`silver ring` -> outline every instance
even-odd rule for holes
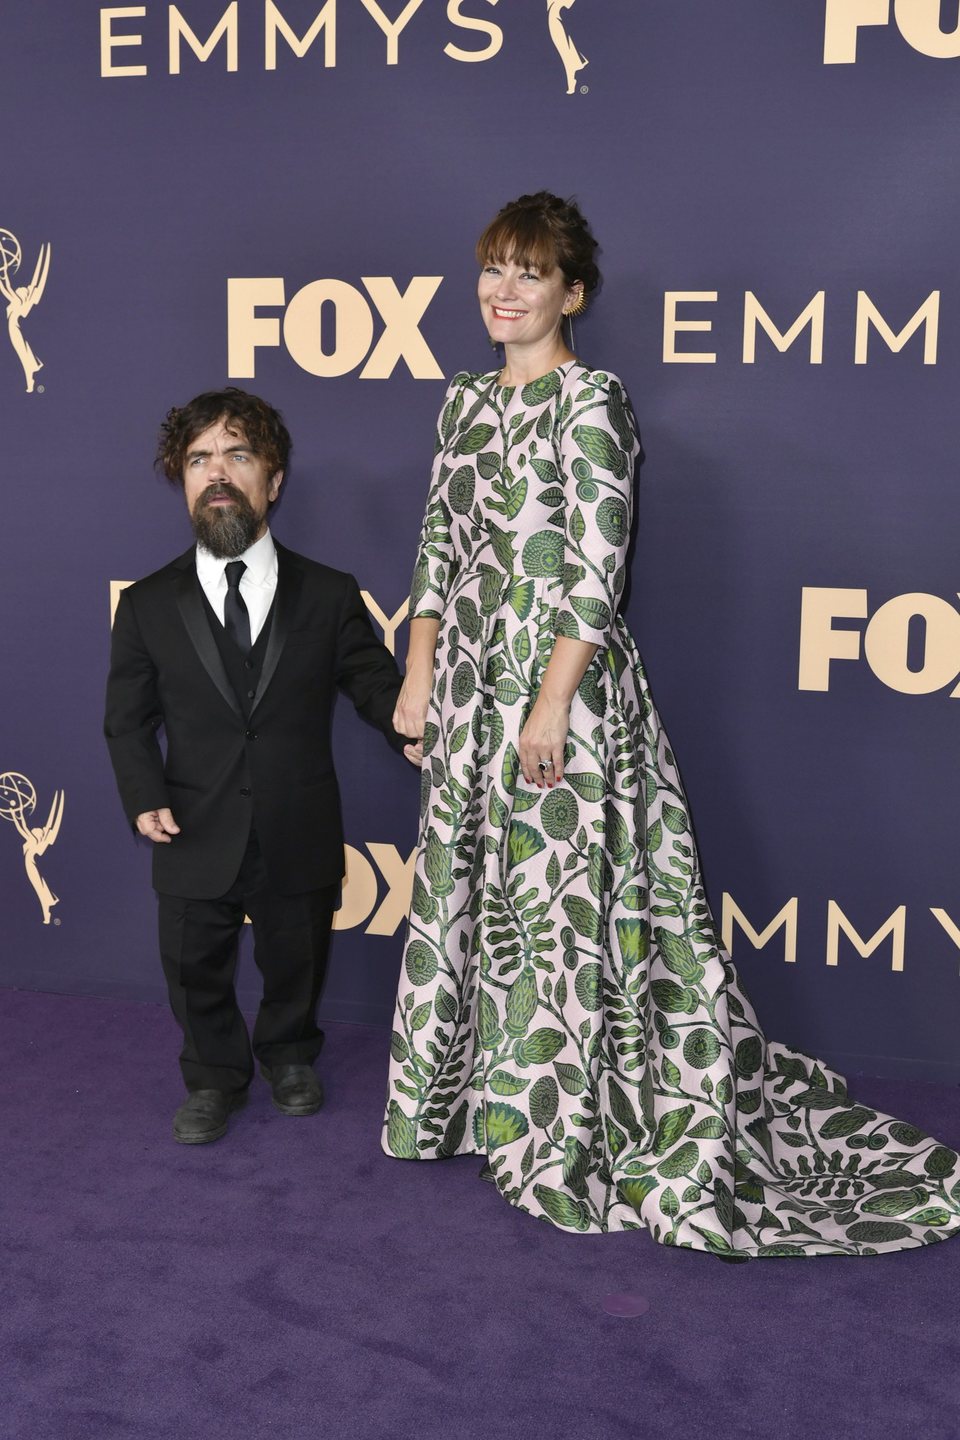
[[[553,767],[553,761],[551,760],[544,761],[543,759],[538,762],[538,769],[543,773],[545,773],[547,769]]]

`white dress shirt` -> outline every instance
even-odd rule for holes
[[[240,579],[240,592],[249,614],[251,637],[251,643],[255,643],[267,618],[277,587],[278,564],[275,546],[269,530],[236,559],[243,560],[247,567]],[[198,544],[196,550],[196,565],[198,578],[205,595],[221,624],[224,624],[224,608],[228,587],[225,572],[229,560],[218,558]]]

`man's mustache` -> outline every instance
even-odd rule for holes
[[[232,499],[241,507],[246,507],[249,503],[244,495],[232,485],[222,482],[216,482],[208,487],[203,493],[199,502],[201,508],[208,505],[210,501],[216,498],[225,497]]]

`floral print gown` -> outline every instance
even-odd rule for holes
[[[497,1187],[508,1202],[569,1231],[596,1232],[646,1227],[660,1243],[737,1256],[872,1254],[941,1240],[960,1227],[960,1165],[957,1154],[916,1129],[849,1100],[842,1078],[815,1059],[766,1040],[711,920],[675,760],[652,703],[640,657],[618,611],[631,518],[633,463],[639,449],[628,401],[617,377],[572,361],[523,388],[499,386],[495,375],[457,374],[446,395],[411,600],[411,615],[440,619],[435,681],[424,741],[420,842],[395,1020],[383,1148],[395,1157],[425,1160],[469,1153],[487,1155]],[[565,778],[549,791],[524,783],[517,742],[557,636],[575,637],[599,646],[572,702]]]

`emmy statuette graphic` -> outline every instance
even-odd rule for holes
[[[6,313],[10,342],[23,367],[27,394],[35,390],[35,375],[43,366],[22,334],[20,325],[42,298],[49,271],[51,247],[49,243],[41,244],[32,280],[29,285],[14,286],[11,278],[19,271],[22,261],[22,250],[18,238],[8,230],[0,228],[0,293],[7,302]]]
[[[589,62],[579,51],[569,34],[566,27],[564,12],[573,6],[576,0],[547,0],[548,24],[551,38],[561,58],[566,72],[567,84],[567,94],[575,93],[577,75]]]
[[[39,871],[37,860],[56,842],[63,816],[64,794],[60,789],[55,792],[45,827],[29,827],[26,818],[34,813],[37,801],[36,790],[28,778],[17,772],[0,773],[0,817],[13,823],[23,842],[23,853],[26,875],[39,900],[43,914],[43,924],[50,924],[51,910],[59,901]]]

